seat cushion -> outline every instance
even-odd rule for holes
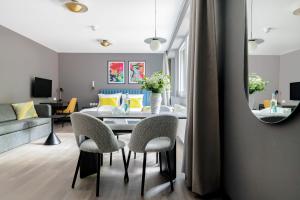
[[[171,142],[169,138],[167,137],[160,137],[153,139],[148,142],[145,149],[145,152],[162,152],[172,150],[170,149],[171,147]]]
[[[13,132],[20,131],[26,129],[32,128],[38,126],[52,122],[51,121],[51,119],[47,118],[35,118],[31,119],[21,120],[16,120],[5,122],[0,123],[0,135],[8,134]]]
[[[23,130],[26,129],[30,128],[29,127],[28,123],[25,121],[19,121],[16,120],[12,121],[4,122],[0,123],[0,135],[4,135],[10,133]]]
[[[0,104],[0,122],[4,122],[8,121],[15,120],[17,119],[14,111],[11,105],[9,104]]]
[[[88,139],[84,141],[80,144],[80,150],[87,152],[94,153],[107,153],[105,152],[100,152],[100,150],[99,150],[97,145],[92,139]],[[123,141],[118,140],[118,145],[119,149],[124,148],[125,144]]]
[[[51,119],[49,118],[33,118],[29,119],[21,120],[22,121],[26,121],[24,122],[28,123],[28,127],[31,128],[42,125],[46,124],[51,123]]]

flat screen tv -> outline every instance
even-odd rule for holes
[[[44,97],[52,97],[52,80],[46,79],[35,77],[33,83],[33,87],[32,96],[35,97],[43,98]]]
[[[300,100],[300,82],[292,82],[294,83],[290,83],[290,100]]]

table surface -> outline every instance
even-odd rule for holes
[[[93,113],[94,116],[98,118],[121,118],[128,119],[132,118],[137,119],[143,119],[149,117],[161,115],[166,114],[170,115],[174,115],[175,116],[179,118],[177,119],[187,119],[187,115],[186,114],[171,112],[162,112],[158,114],[147,113],[143,112],[129,113],[124,114],[126,113],[117,114],[115,113],[103,113],[97,112],[99,113]]]

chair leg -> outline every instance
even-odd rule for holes
[[[147,154],[145,151],[143,158],[143,166],[142,179],[141,194],[141,196],[144,196],[144,190],[145,180],[146,166]]]
[[[112,164],[112,153],[110,153],[110,167]]]
[[[158,154],[160,153],[156,152],[156,164],[158,164],[158,159],[159,155]]]
[[[124,178],[124,182],[127,183],[129,182],[128,172],[127,167],[127,162],[126,161],[124,148],[120,149],[122,150],[122,155],[124,166],[125,171]]]
[[[136,159],[136,152],[134,152],[134,159]]]
[[[80,165],[81,155],[81,150],[79,156],[78,161],[76,167],[76,168],[74,176],[72,183],[72,188],[74,188],[78,173]]]
[[[171,185],[171,189],[173,192],[174,188],[173,185],[172,174],[171,170],[170,161],[169,153],[170,152],[166,151],[167,162],[169,175],[169,180]]]
[[[97,176],[96,191],[96,196],[99,197],[100,182],[100,169],[101,165],[100,167],[101,163],[100,155],[98,152],[97,157]]]
[[[101,166],[103,166],[103,154],[102,153],[100,154]]]
[[[162,163],[161,152],[158,153],[159,157],[158,155],[159,159],[160,174],[161,172],[162,174]]]
[[[129,151],[126,165],[128,171],[130,159],[131,155],[131,151]]]

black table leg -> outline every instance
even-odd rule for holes
[[[60,139],[58,138],[56,134],[55,135],[53,128],[54,130],[53,126],[54,128],[54,118],[52,118],[51,121],[51,132],[44,144],[45,145],[57,145],[61,143]]]

